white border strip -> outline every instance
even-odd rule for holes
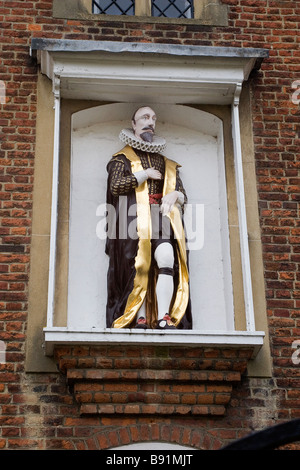
[[[255,321],[253,299],[252,290],[251,271],[248,240],[248,235],[246,213],[245,197],[243,173],[241,144],[239,114],[239,100],[242,84],[236,86],[236,91],[232,107],[232,133],[234,149],[234,158],[236,178],[237,202],[238,208],[239,226],[240,240],[241,258],[243,278],[244,298],[245,307],[246,325],[247,331],[255,331]]]
[[[57,223],[58,203],[58,193],[59,171],[59,148],[60,126],[60,78],[56,75],[53,82],[54,104],[55,115],[54,120],[54,138],[53,159],[52,182],[52,192],[51,215],[50,240],[49,268],[48,289],[47,321],[47,326],[49,327],[53,326],[55,289],[55,278],[56,256]]]

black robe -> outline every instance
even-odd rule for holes
[[[106,241],[106,253],[109,257],[109,266],[107,276],[107,289],[108,293],[106,311],[106,321],[108,329],[114,327],[113,323],[123,315],[130,294],[133,290],[136,276],[136,270],[135,261],[139,247],[139,239],[131,236],[126,236],[126,231],[129,226],[133,227],[137,219],[137,213],[132,214],[132,209],[137,202],[136,194],[135,190],[131,191],[121,198],[113,195],[110,189],[110,166],[114,159],[113,157],[107,165],[108,174],[107,191],[107,206],[115,208],[108,217],[108,235]],[[148,277],[148,285],[146,298],[147,310],[147,321],[150,326],[155,327],[156,321],[156,304],[155,287],[157,275],[157,267],[152,255]],[[189,296],[185,312],[177,326],[178,329],[192,329],[192,320],[190,299]],[[125,172],[125,176],[131,176],[133,172],[131,162],[122,151],[118,154],[118,159],[121,159],[124,164]],[[179,268],[178,257],[174,249],[175,257],[174,294],[178,286]],[[124,324],[124,327],[131,328],[135,326],[135,317],[131,322]],[[123,226],[126,221],[126,227]]]

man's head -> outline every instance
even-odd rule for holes
[[[145,107],[138,108],[135,112],[132,118],[132,126],[135,136],[142,139],[147,142],[152,142],[154,134],[156,121],[156,116],[154,111],[148,106],[143,106]]]

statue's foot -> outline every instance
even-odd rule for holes
[[[147,329],[150,327],[147,324],[146,319],[144,317],[140,317],[137,322],[135,326],[136,329]]]
[[[175,325],[173,323],[169,315],[167,314],[162,318],[164,319],[159,320],[156,327],[158,329],[176,329]]]

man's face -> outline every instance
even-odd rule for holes
[[[132,122],[132,126],[135,136],[140,138],[148,142],[152,142],[154,134],[155,127],[156,121],[156,117],[155,113],[150,107],[144,107],[137,110],[134,120]]]

